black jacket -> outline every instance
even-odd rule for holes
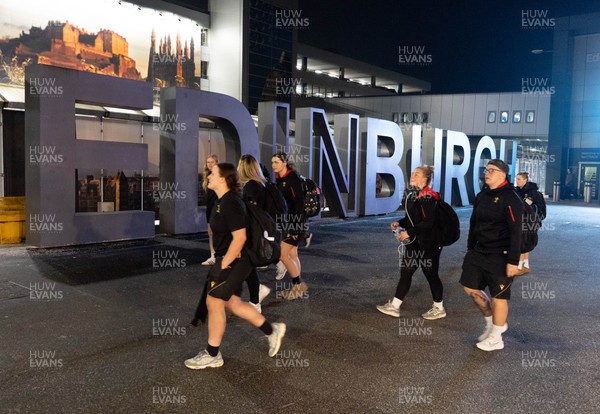
[[[502,186],[492,190],[486,184],[476,197],[470,222],[468,241],[467,247],[483,253],[508,253],[508,264],[518,265],[521,250],[523,205],[513,186],[506,181]]]
[[[287,205],[287,222],[291,224],[288,233],[293,234],[301,233],[301,229],[306,221],[306,218],[304,212],[304,196],[301,179],[298,173],[290,169],[289,168],[285,175],[281,177],[278,174],[276,178],[277,185],[283,196]]]
[[[400,226],[404,228],[412,239],[416,238],[417,247],[424,250],[429,250],[440,247],[441,243],[435,230],[437,201],[440,199],[438,194],[426,186],[422,191],[407,188],[402,204],[404,206],[406,215],[403,219],[399,220]]]
[[[523,187],[517,187],[515,188],[517,192],[525,202],[530,203],[536,207],[537,213],[540,217],[540,219],[544,219],[546,216],[546,204],[541,193],[540,194],[538,186],[535,182],[528,181]]]

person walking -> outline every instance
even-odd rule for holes
[[[436,231],[437,206],[440,199],[439,195],[429,187],[433,173],[433,167],[422,166],[415,168],[411,175],[409,185],[402,203],[405,210],[405,218],[390,224],[392,230],[397,232],[397,239],[405,245],[401,265],[400,277],[394,298],[383,305],[378,305],[377,309],[383,313],[395,317],[400,317],[400,307],[409,291],[414,273],[421,268],[429,284],[433,300],[433,306],[428,311],[422,314],[423,319],[432,320],[446,317],[446,311],[443,305],[443,285],[439,276],[440,257],[442,249],[440,241]]]
[[[245,205],[239,194],[238,174],[234,165],[226,163],[218,163],[211,171],[208,186],[218,195],[211,221],[213,232],[216,262],[209,272],[206,304],[208,311],[208,336],[207,347],[196,356],[185,361],[185,366],[191,369],[200,369],[223,366],[224,362],[219,350],[226,327],[226,310],[258,327],[267,336],[269,344],[268,356],[273,357],[277,354],[286,331],[285,323],[270,323],[258,312],[256,308],[240,299],[242,285],[252,270],[252,264],[243,249],[247,236],[246,228],[247,216]]]
[[[282,223],[283,237],[281,247],[281,261],[292,278],[292,287],[282,292],[281,296],[288,300],[293,300],[305,296],[309,286],[301,279],[301,264],[298,255],[298,243],[303,237],[306,227],[306,218],[304,214],[304,197],[301,179],[297,172],[293,169],[293,164],[285,152],[278,152],[272,156],[272,168],[276,175],[277,185],[286,201],[288,213]],[[279,277],[280,272],[278,268],[278,279],[282,278],[285,273]]]
[[[529,253],[536,247],[538,240],[538,227],[546,216],[546,205],[542,195],[536,183],[529,181],[529,176],[528,172],[519,172],[516,176],[516,185],[515,189],[524,202],[534,209],[535,218],[534,222],[535,228],[526,228],[523,236],[529,239],[526,243],[522,243],[526,246],[521,253],[518,266],[518,276],[526,274],[530,272],[529,259]]]
[[[246,201],[255,205],[266,211],[266,193],[265,186],[266,180],[262,172],[258,162],[252,155],[246,154],[240,158],[237,168],[241,183],[243,187],[242,192],[242,198]],[[261,301],[270,293],[271,289],[264,285],[260,284],[256,267],[253,266],[251,274],[246,281],[248,285],[250,296],[250,304],[262,313]]]
[[[509,167],[502,160],[494,159],[489,161],[485,169],[485,184],[476,197],[470,221],[467,250],[463,263],[460,281],[466,293],[483,314],[485,321],[485,328],[476,345],[479,349],[487,351],[504,349],[502,334],[507,331],[508,306],[513,278],[518,272],[518,266],[521,249],[523,204],[513,187],[508,181]],[[488,287],[491,300],[483,290]]]
[[[205,163],[202,187],[206,193],[206,212],[207,228],[209,239],[209,247],[211,256],[201,264],[205,266],[211,266],[215,264],[215,253],[213,243],[213,233],[210,224],[210,220],[213,208],[217,200],[217,197],[214,191],[208,188],[208,179],[212,169],[218,162],[218,157],[214,154],[208,156]]]

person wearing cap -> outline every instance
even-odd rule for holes
[[[476,197],[471,218],[467,246],[467,252],[464,258],[460,281],[466,293],[470,296],[485,318],[485,329],[478,339],[477,348],[486,351],[500,350],[504,348],[502,334],[507,330],[508,304],[513,277],[517,275],[521,247],[523,206],[521,200],[508,180],[509,168],[506,163],[497,158],[489,161],[484,171],[485,177],[485,185]],[[489,291],[489,297],[483,290],[487,287]]]

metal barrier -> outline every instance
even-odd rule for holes
[[[556,202],[560,200],[560,181],[554,181],[553,186],[553,201]]]
[[[585,182],[584,185],[584,193],[583,191],[584,201],[586,203],[591,203],[592,197],[592,182]]]

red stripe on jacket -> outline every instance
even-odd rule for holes
[[[513,222],[515,222],[515,218],[512,210],[512,208],[509,204],[508,208],[509,206],[509,209],[511,216]]]

